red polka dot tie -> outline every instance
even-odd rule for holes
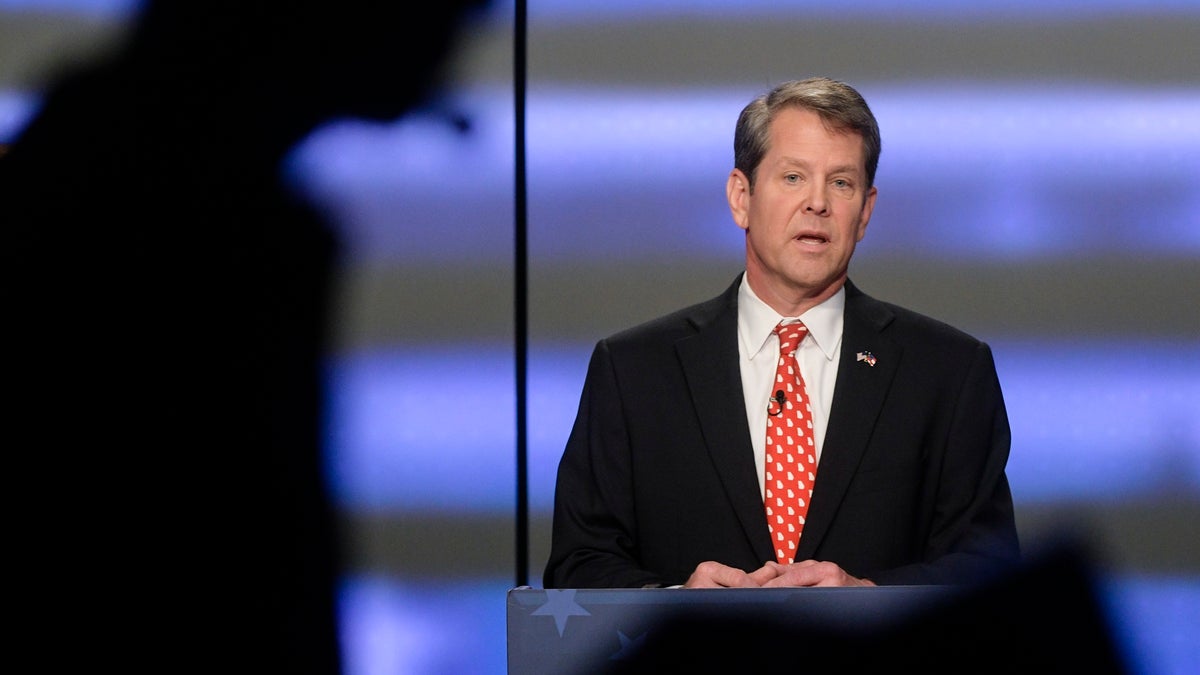
[[[811,410],[795,353],[808,330],[802,323],[781,324],[774,329],[780,340],[780,354],[768,409],[765,451],[765,497],[764,504],[777,561],[782,564],[792,564],[805,521],[817,468]]]

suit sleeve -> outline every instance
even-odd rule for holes
[[[949,431],[929,468],[928,483],[934,486],[932,515],[921,562],[873,574],[872,580],[884,584],[971,583],[1003,571],[1019,560],[1019,549],[1011,494],[1005,471],[1011,444],[1009,423],[991,350],[981,342],[976,348],[971,364],[961,384],[951,415]]]
[[[633,493],[631,449],[623,412],[622,396],[607,342],[601,341],[596,347],[590,361],[576,419],[558,468],[554,506],[551,553],[542,578],[546,588],[637,587],[660,585],[664,581],[638,565],[637,522]]]

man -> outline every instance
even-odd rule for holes
[[[989,346],[945,324],[869,297],[848,281],[848,264],[868,225],[877,195],[874,179],[881,146],[877,122],[861,95],[843,82],[814,78],[782,84],[743,109],[735,131],[735,166],[727,180],[727,196],[734,221],[746,234],[745,272],[720,296],[599,341],[591,359],[575,424],[559,465],[551,552],[544,576],[545,587],[723,587],[970,583],[994,574],[1019,558],[1012,503],[1005,472],[1010,440],[1006,411]],[[778,451],[784,439],[812,449],[805,452]],[[784,467],[787,460],[813,462],[815,466]],[[781,352],[780,339],[800,341]]]

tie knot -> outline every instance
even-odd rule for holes
[[[807,333],[807,327],[801,322],[786,323],[782,322],[776,326],[774,332],[779,336],[780,346],[780,354],[785,355],[794,352]]]

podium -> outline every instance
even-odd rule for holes
[[[687,589],[536,589],[521,586],[507,592],[508,675],[538,674],[587,675],[611,671],[632,658],[640,657],[642,648],[657,639],[670,639],[668,632],[680,621],[704,622],[704,626],[751,625],[755,620],[770,617],[771,625],[806,630],[808,635],[856,634],[884,628],[944,601],[954,593],[948,588],[935,586],[895,586],[867,588]],[[701,644],[707,636],[690,626],[687,639]]]
[[[1064,546],[1036,556],[1006,574],[973,586],[896,586],[833,588],[727,589],[510,589],[507,595],[508,671],[512,675],[634,675],[681,672],[694,673],[768,672],[778,668],[782,653],[784,671],[819,673],[1051,673],[1074,672],[1120,675],[1137,674],[1126,644],[1114,636],[1114,621],[1089,558],[1075,546]]]

